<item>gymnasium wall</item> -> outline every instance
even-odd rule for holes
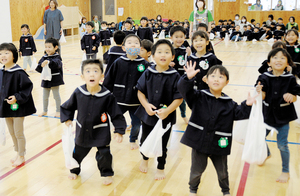
[[[43,17],[45,9],[49,2],[49,0],[10,0],[11,23],[12,35],[12,40],[15,41],[19,40],[19,39],[21,35],[21,31],[20,29],[21,25],[25,23],[29,25],[32,34],[35,34],[39,27],[43,25]],[[90,19],[90,5],[89,0],[58,0],[58,2],[59,6],[63,5],[68,6],[78,6],[83,15]]]
[[[0,27],[3,27],[1,28],[0,29],[0,44],[4,42],[12,42],[11,29],[11,21],[9,15],[10,17],[10,11],[9,6],[10,8],[9,0],[1,0],[0,13],[0,18],[3,20],[0,20]]]

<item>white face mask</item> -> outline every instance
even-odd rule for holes
[[[241,20],[243,23],[247,21],[244,19]]]
[[[236,15],[235,20],[238,20],[240,18],[237,16]]]
[[[203,8],[203,2],[201,1],[199,2],[197,2],[198,9]]]

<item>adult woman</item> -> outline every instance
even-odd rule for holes
[[[94,22],[94,27],[93,32],[96,32],[98,34],[101,29],[101,24],[99,20],[98,21],[98,16],[96,15],[94,15],[92,19],[93,24]]]
[[[284,9],[282,4],[282,0],[278,0],[278,2],[274,9],[275,10],[283,10]]]
[[[49,3],[49,5],[50,9],[46,10],[44,14],[44,20],[43,18],[44,24],[44,29],[45,39],[47,39],[51,37],[53,37],[56,39],[60,39],[60,37],[62,33],[63,26],[63,22],[64,18],[60,10],[57,9],[58,5],[57,0],[50,0]]]
[[[205,0],[196,0],[195,5],[197,7],[197,11],[196,12],[192,11],[189,18],[190,24],[190,36],[192,36],[192,32],[195,32],[199,23],[205,23],[208,27],[208,32],[212,31],[211,30],[211,24],[213,20],[213,19],[212,15],[210,11],[205,9]]]
[[[157,15],[156,20],[157,23],[159,21],[162,22],[162,18],[161,15]]]
[[[295,17],[291,16],[289,19],[289,23],[287,23],[286,28],[286,30],[289,30],[293,28],[297,30],[298,32],[299,28],[298,25],[295,21]]]
[[[239,27],[240,25],[240,30],[243,34],[244,30],[243,28],[246,24],[247,25],[251,23],[247,22],[247,20],[246,16],[242,16],[241,21]]]
[[[258,11],[259,11],[263,10],[263,6],[261,5],[261,1],[260,0],[256,0],[256,4],[255,4],[251,6],[251,10]]]

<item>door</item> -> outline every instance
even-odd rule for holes
[[[97,15],[100,22],[103,20],[102,9],[102,0],[91,0],[91,20],[93,17],[93,15]]]

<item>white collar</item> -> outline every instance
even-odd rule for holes
[[[285,72],[284,70],[283,74],[282,74],[279,76],[272,75],[274,74],[271,72],[265,72],[262,74],[264,74],[270,77],[289,77],[294,75],[288,72]]]
[[[102,97],[110,93],[110,91],[106,89],[104,89],[103,88],[101,85],[101,91],[93,95],[97,97]],[[83,86],[79,86],[78,88],[81,92],[82,93],[85,95],[90,96],[88,95],[92,95],[91,93],[86,90],[86,86],[84,84]],[[105,92],[100,92],[102,91],[102,88],[104,91]]]
[[[203,92],[208,95],[212,97],[216,97],[207,89],[203,90],[200,90]],[[230,97],[223,93],[222,92],[222,96],[218,98],[223,99],[232,100]]]
[[[161,72],[159,72],[155,69],[156,65],[152,65],[151,67],[147,67],[149,68],[147,69],[153,73],[157,73],[170,74],[177,73],[177,71],[169,66],[169,69],[165,71]]]

